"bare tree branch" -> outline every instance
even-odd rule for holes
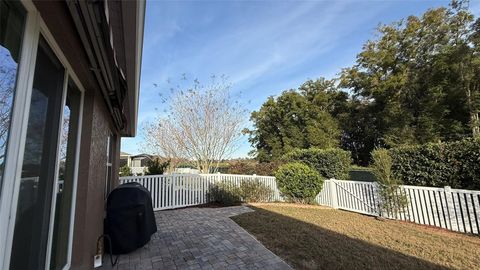
[[[171,97],[167,115],[158,115],[154,121],[147,123],[143,129],[145,140],[144,150],[153,152],[163,157],[177,160],[184,159],[194,161],[198,169],[203,173],[214,172],[218,170],[219,161],[229,157],[237,148],[245,120],[246,112],[239,103],[230,93],[231,85],[227,83],[223,77],[218,83],[213,76],[211,84],[204,86],[196,79],[192,87],[180,88]]]

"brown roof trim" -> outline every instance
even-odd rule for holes
[[[128,12],[123,12],[123,22],[124,42],[126,70],[125,70],[127,81],[127,97],[125,100],[125,114],[127,118],[127,123],[125,128],[122,133],[123,136],[135,136],[136,134],[138,113],[139,91],[140,85],[141,65],[143,49],[145,10],[146,6],[144,0],[137,1],[121,1],[122,5],[122,11],[130,11]]]

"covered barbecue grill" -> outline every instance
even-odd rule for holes
[[[105,233],[110,237],[112,247],[110,248],[107,241],[106,248],[112,254],[123,254],[131,252],[138,248],[143,246],[149,241],[151,237],[157,230],[150,192],[139,183],[133,182],[120,185],[109,194],[107,201],[107,214],[105,222]]]

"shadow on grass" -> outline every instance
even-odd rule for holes
[[[411,256],[380,246],[357,239],[286,216],[253,206],[248,206],[256,211],[231,218],[237,223],[251,233],[268,248],[296,269],[449,269],[449,268]]]

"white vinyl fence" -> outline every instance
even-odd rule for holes
[[[154,210],[162,210],[204,204],[209,202],[208,194],[213,185],[221,182],[235,186],[239,186],[241,181],[250,180],[257,180],[261,181],[273,191],[273,195],[270,201],[278,201],[282,200],[280,193],[276,185],[275,177],[267,176],[245,175],[213,174],[172,174],[168,175],[133,176],[125,177],[120,177],[120,183],[137,182],[141,184],[149,190],[152,196],[152,201]]]
[[[406,198],[407,202],[403,207],[397,207],[400,211],[383,212],[381,215],[387,218],[406,221],[443,228],[454,231],[476,234],[480,234],[480,191],[453,189],[449,187],[441,188],[410,186],[399,186],[396,196],[389,201],[384,203],[391,206],[400,205],[400,198]],[[120,177],[121,183],[138,182],[144,186],[151,192],[154,209],[159,210],[169,209],[203,204],[208,202],[208,192],[215,183],[221,182],[236,186],[242,181],[259,180],[272,189],[273,193],[271,201],[284,201],[276,185],[275,177],[267,176],[216,174],[173,174],[168,175],[138,176]],[[324,182],[322,191],[316,196],[316,202],[323,205],[374,216],[380,216],[380,200],[377,183],[329,179]]]
[[[409,186],[401,186],[400,190],[404,193],[408,201],[407,207],[400,213],[390,214],[390,218],[439,227],[450,230],[467,233],[480,234],[480,191],[465,190],[459,189],[451,189],[450,187],[440,188]]]

